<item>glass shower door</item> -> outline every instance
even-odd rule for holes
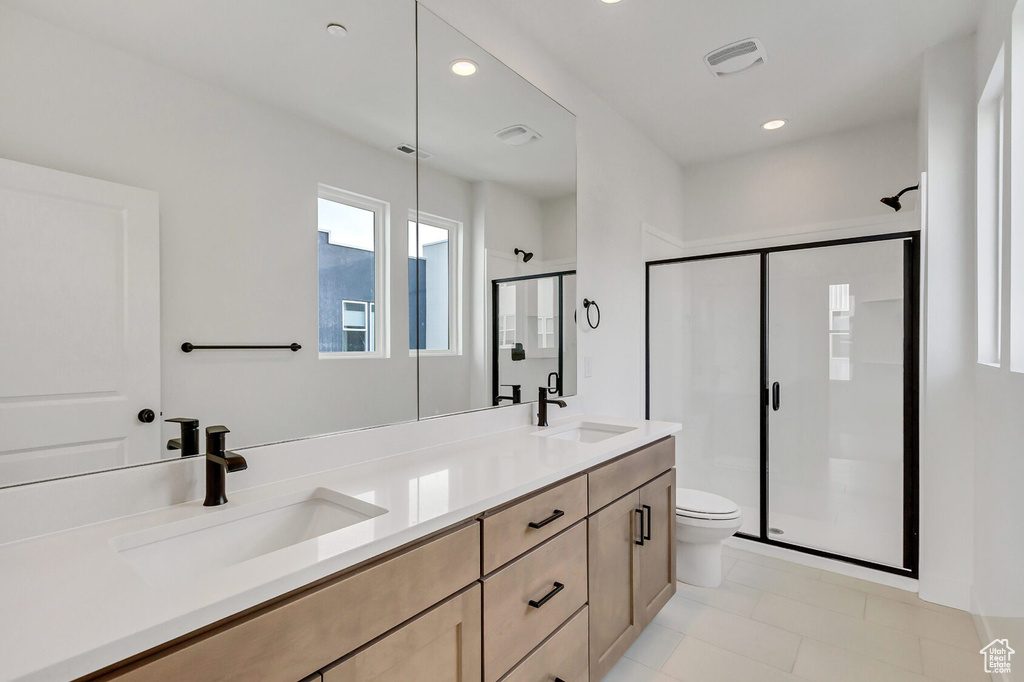
[[[904,240],[892,240],[775,252],[768,254],[768,502],[768,526],[771,539],[895,567],[904,566]]]
[[[648,275],[648,414],[651,419],[682,423],[684,429],[676,435],[677,485],[719,494],[737,503],[742,513],[741,533],[757,536],[760,532],[760,324],[760,254],[650,264]]]

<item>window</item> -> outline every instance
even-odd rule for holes
[[[318,200],[318,261],[319,353],[352,356],[374,356],[383,354],[377,343],[377,338],[383,338],[383,316],[376,315],[378,301],[385,300],[386,281],[385,240],[388,209],[387,203],[341,190],[320,185]]]
[[[459,308],[458,247],[462,223],[420,212],[418,224],[415,212],[411,212],[408,224],[410,291],[419,292],[410,306],[410,348],[437,354],[452,354],[458,352],[458,312]]]
[[[498,327],[499,349],[510,349],[514,347],[516,342],[516,286],[512,284],[500,284],[499,288],[498,303]]]
[[[537,280],[536,284],[537,290],[537,345],[539,349],[555,349],[555,319],[557,302],[555,288],[556,280],[551,278]]]
[[[829,378],[833,381],[851,381],[851,336],[852,328],[851,323],[854,313],[855,298],[849,294],[849,283],[829,285]]]
[[[1004,53],[1001,49],[984,90],[978,108],[977,173],[977,290],[978,363],[996,366],[1000,364],[1002,323],[1001,316],[1003,184],[1003,152],[1004,130],[1003,106]]]

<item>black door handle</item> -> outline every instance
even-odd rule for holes
[[[146,408],[138,413],[137,417],[140,423],[150,423],[154,422],[155,418],[155,413],[152,409]]]
[[[556,508],[550,516],[538,522],[529,522],[528,527],[534,529],[538,529],[556,520],[564,515],[564,511]]]
[[[778,411],[780,408],[780,386],[779,382],[774,382],[772,386],[772,407],[773,411]]]
[[[646,532],[642,535],[643,540],[651,540],[651,526],[652,522],[651,520],[652,510],[651,506],[646,504],[641,506],[646,514]]]
[[[644,544],[644,535],[643,531],[644,525],[644,511],[641,507],[641,509],[635,509],[634,513],[639,515],[640,519],[640,530],[638,534],[639,539],[634,541],[634,545],[643,546]]]
[[[552,590],[547,593],[539,600],[530,600],[528,605],[534,608],[540,608],[565,587],[561,582],[554,582]]]

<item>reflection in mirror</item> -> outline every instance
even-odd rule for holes
[[[417,244],[410,244],[410,256],[417,255],[409,280],[418,282],[417,318],[420,383],[420,417],[425,417],[523,401],[536,401],[539,386],[550,386],[553,394],[576,394],[575,270],[576,266],[576,167],[575,116],[428,10],[418,4],[419,227]]]
[[[547,275],[532,275],[492,281],[493,332],[492,337],[493,392],[495,405],[535,400],[537,387],[546,386],[550,395],[570,395],[575,393],[575,363],[565,363],[565,357],[575,358],[576,330],[571,315],[566,320],[566,310],[571,312],[575,294],[575,272]]]
[[[176,457],[202,449],[202,431],[211,424],[228,425],[230,449],[416,418],[415,322],[419,314],[408,276],[420,260],[441,263],[439,236],[406,254],[408,221],[415,218],[415,164],[409,144],[415,141],[415,5],[407,0],[217,0],[0,0],[0,320],[0,486]],[[286,349],[181,351],[183,345],[284,345]],[[423,347],[444,346],[444,334],[437,333]],[[200,425],[168,423],[169,418],[192,418]],[[327,31],[329,24],[342,24],[348,32]],[[435,303],[427,297],[427,321]]]

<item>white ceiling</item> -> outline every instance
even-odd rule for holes
[[[750,152],[762,148],[898,117],[915,116],[918,106],[922,54],[930,47],[973,31],[985,0],[627,0],[609,5],[596,0],[480,0],[496,7],[683,165]],[[762,39],[768,55],[767,64],[727,78],[714,78],[703,62],[703,55],[719,47],[751,36]],[[789,124],[777,132],[762,132],[759,124],[774,118],[788,118]]]
[[[397,156],[396,145],[416,143],[416,26],[413,0],[34,0],[0,0],[5,5],[119,50],[209,84],[311,120]],[[424,10],[420,18],[420,72],[421,146],[436,155],[425,163],[468,180],[496,180],[539,197],[565,194],[575,188],[575,117],[445,23]],[[519,149],[498,142],[494,133],[513,124],[528,124],[543,135],[543,139]],[[480,71],[471,78],[456,77],[448,68],[452,60],[469,57],[480,64]],[[333,21],[348,27],[347,37],[332,38],[325,29]]]

